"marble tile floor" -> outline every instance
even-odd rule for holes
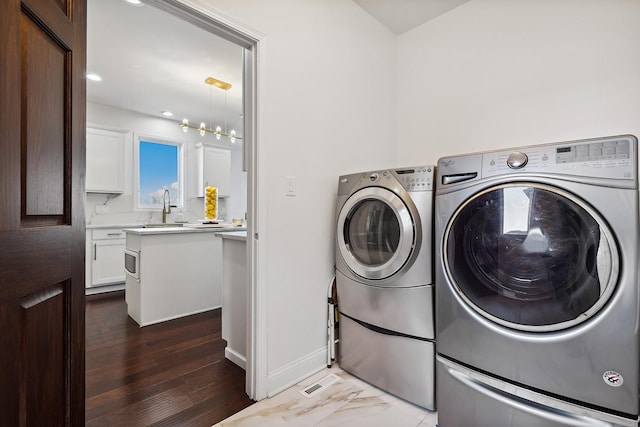
[[[437,413],[423,409],[382,391],[341,370],[338,366],[334,366],[323,370],[292,387],[272,397],[258,402],[222,421],[212,427],[281,427],[331,427],[335,426],[346,427],[389,427],[437,427]],[[300,392],[318,381],[332,374],[337,375],[340,379],[308,398]]]

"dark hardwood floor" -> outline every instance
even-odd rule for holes
[[[254,403],[245,393],[245,371],[226,359],[224,355],[225,342],[221,337],[221,309],[140,328],[128,315],[123,291],[87,297],[86,310],[86,426],[199,426],[208,427]]]

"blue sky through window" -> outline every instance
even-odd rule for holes
[[[165,189],[169,189],[172,204],[176,204],[179,199],[178,190],[178,178],[179,146],[150,142],[141,140],[139,144],[139,155],[140,203],[153,205],[156,204],[162,204],[162,197]]]

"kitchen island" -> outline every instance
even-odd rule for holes
[[[243,230],[230,224],[209,227],[205,226],[193,226],[141,228],[126,228],[126,246],[127,272],[125,293],[129,316],[141,326],[145,326],[222,307],[222,243],[215,233]]]
[[[222,282],[222,337],[227,343],[225,350],[225,357],[242,368],[246,370],[247,332],[247,303],[248,285],[246,273],[246,231],[236,231],[216,234],[222,241],[223,277]]]

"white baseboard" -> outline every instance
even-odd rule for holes
[[[246,357],[235,351],[227,346],[225,349],[225,357],[235,364],[242,368],[246,370]]]
[[[125,283],[117,283],[119,284],[103,285],[104,286],[87,287],[85,290],[85,295],[94,295],[103,293],[107,293],[116,291],[125,290]]]
[[[323,347],[291,363],[270,372],[268,375],[267,397],[271,397],[283,391],[327,367],[327,348]]]
[[[138,322],[130,313],[128,314],[142,327],[164,322],[180,318],[202,313],[220,308],[222,306],[213,306],[191,312],[183,313],[175,315],[168,317],[150,320],[143,323]]]

